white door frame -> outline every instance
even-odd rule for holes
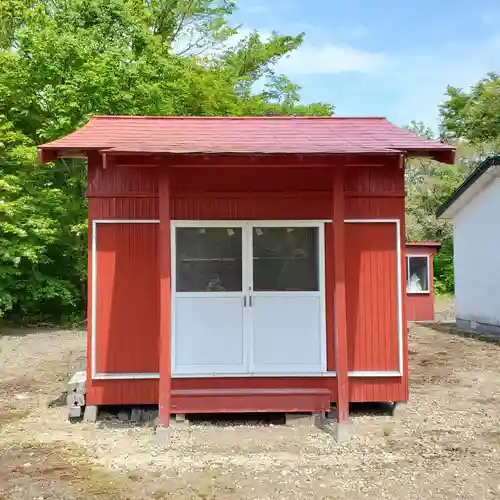
[[[282,220],[222,220],[213,221],[205,220],[171,220],[171,287],[172,291],[171,316],[172,378],[181,378],[211,377],[294,376],[320,376],[331,375],[327,372],[326,293],[324,224],[331,221],[318,221],[314,220],[306,221]],[[305,373],[291,372],[252,373],[250,367],[253,345],[251,325],[250,308],[244,308],[244,337],[246,373],[205,373],[175,374],[176,360],[176,317],[176,267],[176,229],[181,227],[204,228],[215,227],[242,228],[243,236],[242,294],[247,294],[250,285],[253,293],[253,282],[252,228],[257,227],[313,227],[318,228],[318,279],[320,299],[320,312],[321,342],[320,346],[322,369],[318,372]],[[257,292],[258,295],[273,295],[277,292]],[[210,297],[215,297],[218,292],[210,292]],[[220,292],[221,296],[227,296],[227,292]],[[285,292],[290,295],[296,292]],[[182,292],[183,296],[187,296],[186,292]],[[302,291],[295,294],[302,294]]]

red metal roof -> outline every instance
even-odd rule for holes
[[[227,154],[332,154],[403,153],[429,155],[449,162],[453,161],[454,147],[437,142],[428,140],[395,126],[384,118],[295,117],[143,117],[121,116],[96,116],[81,128],[65,137],[41,146],[41,150],[106,150],[111,153]]]

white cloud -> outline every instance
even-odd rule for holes
[[[364,38],[369,34],[368,30],[364,25],[356,24],[346,25],[336,31],[336,39],[345,41],[334,41],[321,30],[306,23],[295,22],[290,24],[284,32],[289,33],[307,32],[305,39],[301,46],[279,62],[276,69],[290,77],[294,75],[310,75],[314,74],[323,75],[336,74],[346,72],[372,73],[384,68],[387,62],[386,56],[382,53],[363,50],[356,48],[354,44],[347,43],[348,40]],[[226,47],[234,46],[243,38],[253,31],[245,27],[225,43]],[[267,29],[257,29],[263,41],[271,36],[271,31]],[[262,7],[262,4],[254,4],[253,9]],[[251,5],[245,5],[245,11],[252,9]]]
[[[445,101],[445,93],[448,85],[461,88],[468,88],[491,71],[500,71],[500,61],[497,56],[500,51],[500,36],[493,36],[475,45],[451,45],[445,46],[434,54],[411,54],[394,56],[390,59],[382,80],[377,82],[378,85],[385,85],[393,88],[396,96],[394,106],[398,106],[405,114],[416,120],[422,120],[430,126],[436,128],[439,122],[439,105]]]
[[[367,27],[361,24],[355,24],[351,25],[342,26],[336,30],[338,34],[342,36],[342,38],[357,39],[366,38],[370,33]]]
[[[291,77],[295,75],[311,75],[315,74],[322,75],[335,74],[346,72],[373,73],[382,69],[387,65],[387,57],[382,53],[359,50],[349,44],[335,43],[309,43],[306,36],[304,43],[296,50],[290,53],[288,57],[281,59],[276,66],[277,71]],[[235,45],[242,39],[250,34],[251,30],[241,29],[239,33],[228,40],[225,45],[230,47]],[[258,30],[261,39],[266,40],[272,35],[268,30]]]
[[[346,44],[340,44],[328,43],[320,45],[307,44],[307,40],[304,44],[295,51],[287,58],[279,61],[277,70],[291,76],[296,75],[311,75],[316,74],[320,75],[335,74],[346,72],[373,73],[383,69],[387,64],[387,57],[382,53],[372,52],[360,50]]]
[[[485,25],[489,26],[497,24],[500,19],[500,13],[494,12],[488,12],[481,14],[480,18],[482,23]]]

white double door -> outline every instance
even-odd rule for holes
[[[296,374],[325,372],[326,367],[324,293],[324,228],[322,223],[310,222],[234,222],[186,222],[174,221],[172,229],[173,298],[172,311],[172,375],[177,376]]]

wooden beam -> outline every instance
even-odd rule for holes
[[[333,220],[336,221],[332,225],[334,233],[333,257],[334,261],[334,314],[335,330],[335,364],[337,389],[336,414],[336,419],[339,424],[348,423],[349,412],[348,363],[347,340],[346,284],[345,257],[345,226],[344,222],[345,216],[344,175],[345,170],[342,166],[334,169],[333,182]]]
[[[123,153],[125,152],[105,151],[114,161],[113,165],[120,168],[147,167],[160,167],[168,156],[169,168],[204,168],[208,167],[229,168],[242,168],[246,167],[265,168],[321,167],[330,168],[334,166],[344,166],[349,168],[374,167],[384,167],[394,158],[398,157],[397,153],[391,154],[320,154],[308,155],[292,154],[288,155],[278,154],[274,155],[254,154],[214,154],[210,155],[204,154],[141,154],[137,152]]]
[[[170,424],[171,400],[171,295],[171,244],[170,179],[168,169],[162,167],[159,171],[159,215],[160,219],[158,249],[160,288],[160,311],[159,346],[159,407],[158,426],[167,428]]]
[[[40,164],[45,164],[56,160],[57,158],[57,152],[56,150],[40,148],[37,150],[38,162]]]

